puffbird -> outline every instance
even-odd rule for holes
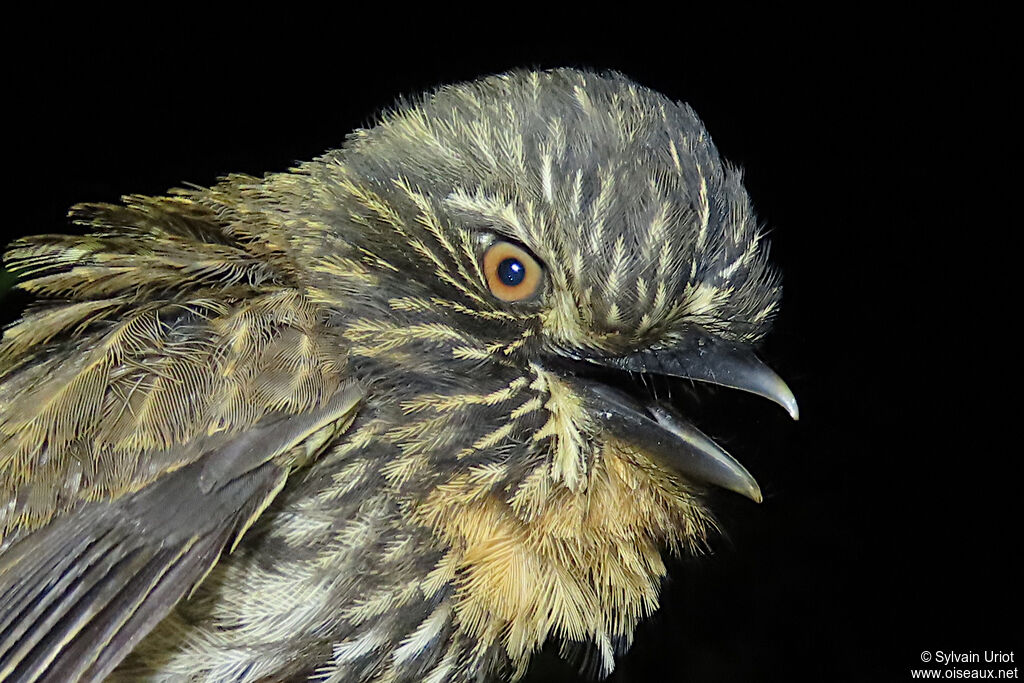
[[[657,609],[665,555],[701,546],[712,524],[704,493],[712,485],[762,499],[752,475],[647,385],[663,376],[730,387],[767,397],[798,417],[794,394],[753,352],[779,307],[781,289],[739,172],[722,160],[694,110],[617,75],[559,69],[515,72],[448,87],[399,105],[325,155],[280,174],[227,176],[212,186],[74,207],[69,215],[87,234],[31,236],[12,243],[5,260],[35,301],[0,344],[0,679],[8,681],[515,681],[546,641],[590,654],[607,675],[641,620]]]

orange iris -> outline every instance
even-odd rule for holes
[[[537,292],[541,281],[541,267],[531,255],[519,246],[508,242],[497,242],[486,249],[483,258],[483,270],[491,293],[500,300],[507,302],[522,301],[531,297]]]

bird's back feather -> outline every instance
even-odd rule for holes
[[[6,255],[12,269],[29,278],[21,285],[43,299],[5,334],[0,353],[0,678],[7,680],[100,680],[184,596],[206,576],[227,543],[240,537],[283,487],[291,469],[307,462],[349,425],[363,391],[345,376],[344,358],[290,278],[286,259],[267,257],[268,241],[231,231],[243,202],[213,191],[166,198],[127,198],[125,206],[77,207],[71,215],[101,231],[85,237],[45,236],[20,241]]]

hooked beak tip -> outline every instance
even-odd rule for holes
[[[800,417],[799,407],[795,396],[788,386],[779,377],[779,386],[773,398],[777,403],[783,407],[794,421],[798,421]]]

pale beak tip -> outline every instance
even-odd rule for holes
[[[749,477],[744,487],[738,487],[731,489],[735,492],[740,494],[758,504],[763,503],[763,497],[762,492],[757,482],[751,477]]]
[[[764,395],[774,401],[786,410],[788,414],[794,421],[798,421],[800,417],[799,407],[795,396],[786,383],[776,376],[775,386],[771,387]]]
[[[786,406],[786,409],[790,416],[794,421],[799,421],[800,417],[799,407],[794,396],[793,396]]]

